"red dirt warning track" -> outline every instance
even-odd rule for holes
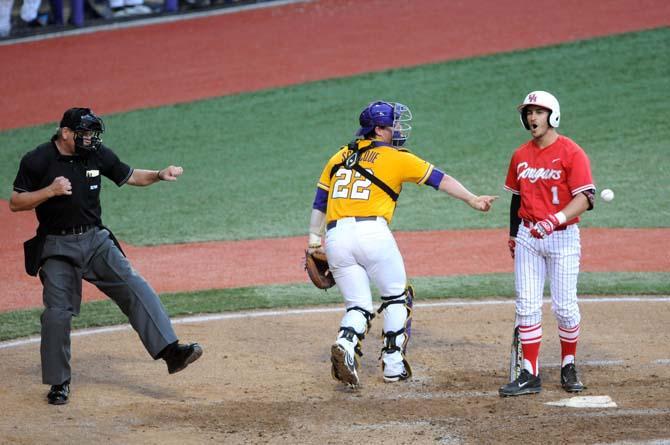
[[[144,275],[159,293],[276,284],[308,282],[301,263],[306,237],[222,242],[211,242],[143,247],[124,245],[124,249],[137,270]],[[409,276],[441,276],[513,272],[506,244],[506,231],[502,229],[488,230],[402,232],[395,233],[404,258]],[[670,237],[670,229],[597,229],[582,229],[583,258],[581,270],[588,272],[670,272],[670,255],[661,240]],[[6,283],[0,303],[0,311],[41,306],[41,286],[38,279],[27,276],[23,270],[21,242],[33,235],[34,217],[32,212],[11,215],[5,202],[0,202],[0,227],[8,227],[7,231],[0,232],[0,282]],[[93,287],[87,284],[84,291],[86,301],[105,297]]]

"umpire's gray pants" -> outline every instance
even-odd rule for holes
[[[93,284],[114,301],[125,314],[151,356],[155,359],[164,347],[178,340],[169,318],[155,291],[148,284],[131,266],[129,262],[111,240],[107,230],[95,228],[81,235],[47,236],[42,257],[44,261],[39,274],[43,287],[43,301],[45,309],[41,317],[41,349],[42,379],[44,384],[55,385],[71,380],[71,345],[70,341],[71,317],[79,314],[82,295],[82,278]]]

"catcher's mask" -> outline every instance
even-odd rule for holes
[[[525,112],[525,108],[530,105],[536,105],[548,109],[550,112],[548,120],[549,125],[555,128],[559,127],[560,113],[560,106],[558,101],[555,96],[545,91],[534,91],[527,94],[522,104],[520,104],[517,108],[520,114],[520,119],[525,129],[530,131],[530,127],[526,119]]]
[[[389,127],[393,128],[392,144],[395,146],[402,146],[409,137],[412,128],[410,124],[412,117],[410,109],[406,106],[400,103],[380,101],[376,101],[367,105],[365,109],[360,113],[359,120],[360,127],[355,136],[367,136],[374,131],[376,126]]]
[[[89,108],[71,108],[65,112],[60,123],[61,128],[66,127],[71,129],[75,134],[74,140],[75,144],[75,151],[81,155],[85,155],[98,149],[103,141],[101,136],[105,129],[103,120],[92,112]]]

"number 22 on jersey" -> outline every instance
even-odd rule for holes
[[[332,198],[335,199],[347,199],[368,200],[370,196],[370,191],[371,181],[363,176],[357,171],[349,170],[344,168],[340,168],[335,175],[336,180],[333,185]],[[374,173],[371,169],[365,169],[372,174]]]

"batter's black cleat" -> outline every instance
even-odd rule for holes
[[[348,352],[345,347],[337,343],[334,343],[331,348],[331,364],[332,362],[331,373],[333,378],[344,383],[353,388],[357,388],[360,383],[356,368],[356,361],[353,353]]]
[[[48,403],[54,405],[62,405],[67,404],[69,400],[70,388],[69,381],[59,385],[52,385],[50,390],[47,396]]]
[[[163,357],[167,364],[169,374],[173,374],[183,370],[190,364],[200,358],[203,353],[202,347],[197,343],[183,345],[179,344],[174,344],[169,346]]]
[[[516,380],[503,386],[499,390],[499,395],[502,397],[516,396],[521,395],[539,393],[541,390],[541,378],[530,373],[528,370],[524,369]]]
[[[565,365],[561,370],[561,385],[564,390],[568,392],[580,392],[586,388],[579,379],[577,373],[576,366],[572,363]]]

